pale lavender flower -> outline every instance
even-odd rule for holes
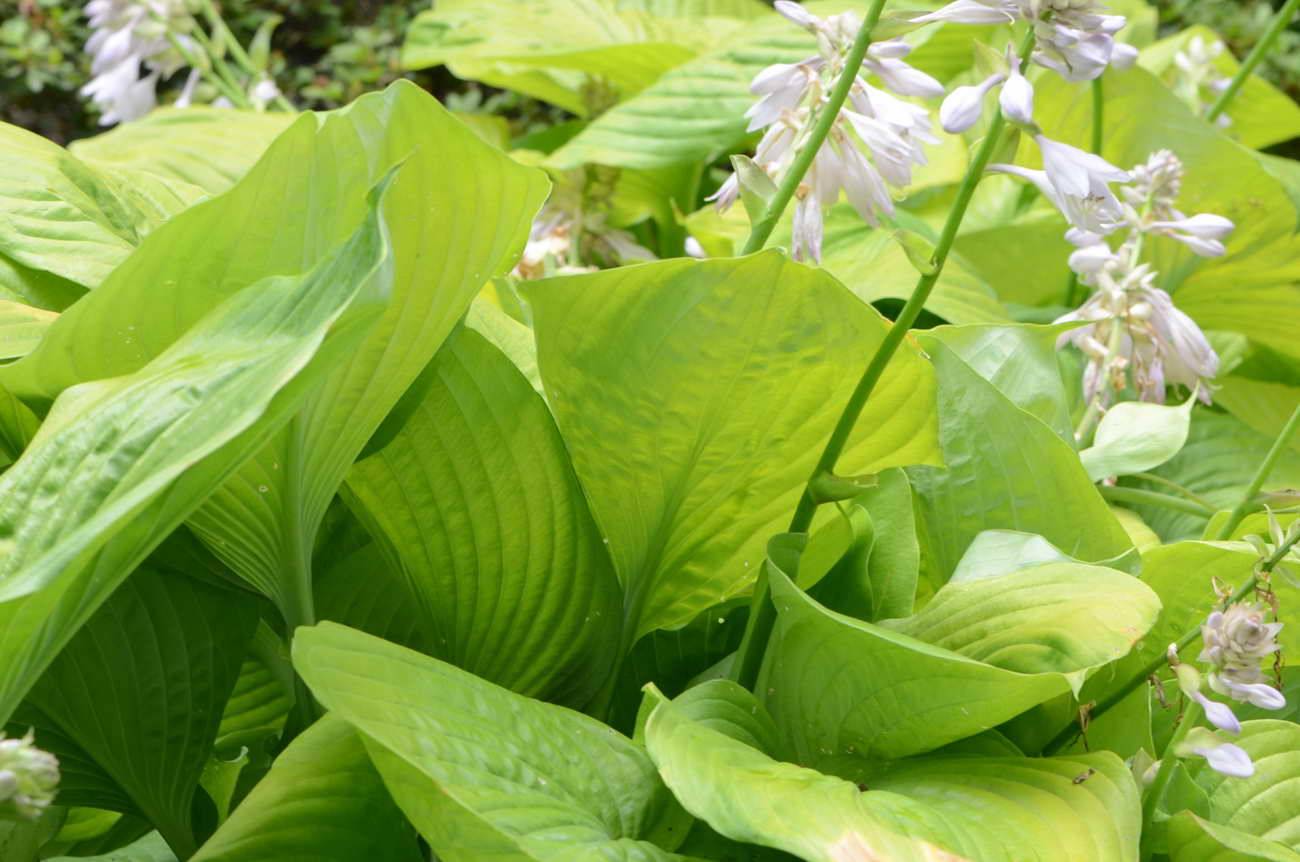
[[[1032,86],[1021,71],[1021,60],[1008,49],[1009,76],[1000,91],[999,102],[1002,113],[1010,121],[1026,127],[1034,127],[1033,115],[1034,93]]]
[[[957,87],[947,96],[941,105],[939,113],[940,125],[948,132],[954,134],[964,132],[978,122],[982,115],[984,99],[991,88],[1005,80],[1006,76],[1001,73],[994,73],[978,84]]]
[[[1118,199],[1110,187],[1110,183],[1130,181],[1130,175],[1096,155],[1064,143],[1052,140],[1040,133],[1034,136],[1043,157],[1044,169],[1040,171],[1004,164],[989,165],[988,170],[1018,176],[1032,182],[1062,213],[1075,228],[1092,235],[1103,236],[1112,232],[1121,224],[1124,211]]]
[[[1199,34],[1191,38],[1183,48],[1174,55],[1174,65],[1178,72],[1173,89],[1196,112],[1203,115],[1211,106],[1214,100],[1230,83],[1232,77],[1223,75],[1214,61],[1226,50],[1223,42],[1217,40],[1207,43]],[[1231,126],[1232,119],[1225,113],[1217,117],[1216,124],[1222,127]]]
[[[171,38],[190,45],[187,34],[194,24],[184,0],[90,0],[85,8],[92,31],[85,47],[92,58],[91,70],[95,77],[81,90],[81,94],[92,99],[102,113],[100,124],[105,125],[136,119],[148,113],[156,104],[155,86],[160,77],[172,74],[184,65],[183,59],[171,42]],[[140,75],[142,67],[148,70],[144,77]]]

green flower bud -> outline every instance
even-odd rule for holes
[[[0,818],[14,820],[36,820],[52,802],[55,796],[60,778],[58,762],[54,755],[34,747],[34,734],[30,730],[23,738],[0,739]]]

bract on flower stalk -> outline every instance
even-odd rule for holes
[[[877,76],[884,88],[873,86],[856,74],[847,101],[840,111],[795,194],[793,254],[796,259],[820,260],[824,208],[835,204],[842,192],[859,214],[872,226],[895,211],[890,189],[909,185],[913,166],[927,164],[922,144],[939,142],[932,134],[928,111],[893,94],[919,98],[938,96],[945,92],[937,80],[905,63],[910,46],[898,39],[871,44],[862,63],[862,71]],[[766,129],[757,147],[753,162],[774,179],[784,174],[807,141],[841,73],[861,22],[856,13],[846,12],[821,19],[790,0],[777,0],[776,10],[817,37],[818,55],[795,64],[776,64],[760,72],[752,81],[750,91],[762,97],[747,113],[750,130]],[[739,198],[741,176],[733,174],[710,198],[724,211]]]

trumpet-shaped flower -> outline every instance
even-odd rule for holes
[[[1096,236],[1108,235],[1121,224],[1124,212],[1118,199],[1110,187],[1110,183],[1129,181],[1129,174],[1095,155],[1039,134],[1034,137],[1043,156],[1044,170],[1038,171],[1013,165],[997,164],[988,166],[990,171],[1016,175],[1030,181],[1055,205],[1077,230]]]
[[[152,110],[156,103],[155,86],[160,77],[172,74],[185,65],[182,56],[173,44],[172,38],[184,45],[191,44],[187,34],[194,24],[184,0],[91,0],[85,6],[92,32],[85,47],[92,58],[91,69],[95,76],[80,92],[90,97],[102,112],[100,123],[106,125],[136,119]],[[149,71],[144,77],[140,76],[142,66]]]
[[[833,205],[842,193],[867,222],[874,225],[895,210],[889,189],[910,184],[913,166],[927,164],[922,144],[934,143],[928,111],[895,96],[928,97],[943,94],[942,84],[904,62],[911,46],[897,39],[870,45],[860,71],[876,76],[886,89],[874,86],[856,75],[847,98],[795,194],[793,253],[796,259],[820,259],[824,208]],[[790,0],[777,0],[776,11],[817,37],[818,55],[797,63],[770,65],[751,81],[750,91],[762,98],[746,112],[750,130],[765,129],[752,161],[769,176],[777,179],[789,168],[795,154],[810,135],[813,126],[844,66],[861,21],[853,11],[821,19]],[[740,197],[742,177],[733,173],[710,198],[724,211]]]

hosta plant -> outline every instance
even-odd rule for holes
[[[438,2],[407,33],[404,60],[547,101],[574,118],[512,139],[502,117],[453,112],[405,81],[332,113],[308,114],[200,107],[152,111],[139,90],[185,62],[242,94],[221,55],[215,6],[95,0],[99,52],[135,75],[113,80],[122,126],[64,149],[13,126],[0,133],[0,692],[0,845],[5,860],[93,858],[148,862],[586,860],[977,860],[1300,860],[1300,679],[1286,661],[1300,644],[1300,287],[1300,173],[1259,148],[1300,136],[1300,109],[1252,73],[1299,2],[1241,64],[1213,51],[1204,28],[1156,42],[1153,9],[1137,0],[963,0],[916,9],[879,1],[762,4],[751,0]]]

